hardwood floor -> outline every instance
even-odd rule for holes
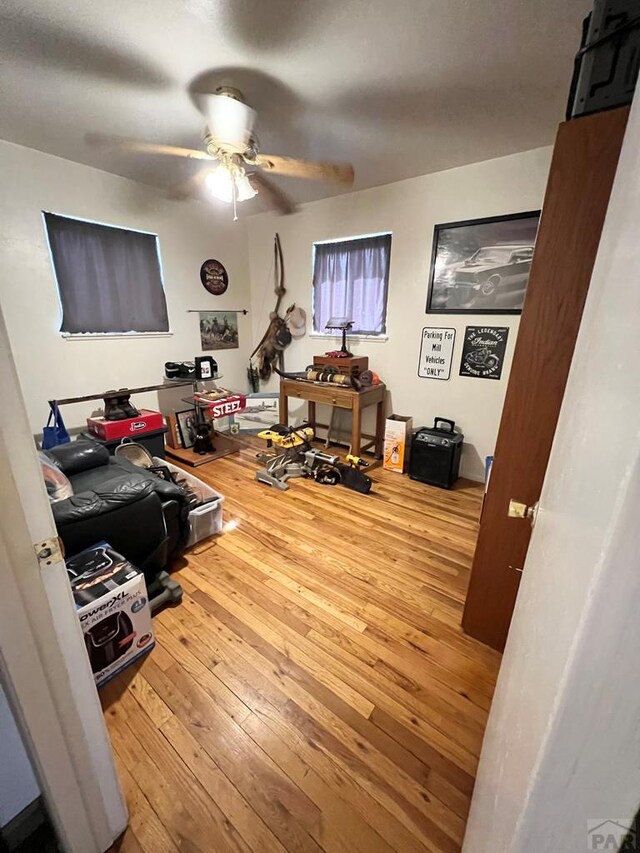
[[[255,447],[197,469],[197,475],[224,493],[227,532],[192,549],[176,574],[186,593],[182,604],[155,617],[157,646],[137,668],[130,668],[100,692],[130,813],[130,827],[115,847],[125,853],[176,851],[379,853],[460,850],[481,742],[500,659],[498,654],[464,635],[459,626],[477,530],[482,488],[465,480],[449,493],[379,469],[373,470],[374,490],[369,496],[295,479],[286,494],[254,482]]]

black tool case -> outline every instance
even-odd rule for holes
[[[433,427],[422,427],[413,433],[411,447],[409,470],[409,478],[449,490],[458,478],[461,454],[464,438],[461,432],[455,432],[455,422],[445,418],[435,417]]]

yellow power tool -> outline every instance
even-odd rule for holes
[[[316,436],[312,427],[302,427],[285,432],[279,432],[277,429],[271,428],[264,430],[258,433],[258,437],[267,441],[267,447],[275,446],[284,450],[293,448],[309,442]]]

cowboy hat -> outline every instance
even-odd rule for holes
[[[290,332],[293,338],[298,338],[304,336],[306,332],[306,314],[304,310],[298,306],[294,305],[286,312],[285,321]]]

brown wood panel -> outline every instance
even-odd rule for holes
[[[160,850],[345,853],[456,853],[460,850],[484,727],[500,659],[498,654],[463,634],[459,624],[476,534],[482,487],[463,480],[449,493],[379,469],[372,472],[374,490],[367,496],[298,479],[285,494],[254,481],[258,440],[250,439],[248,448],[199,470],[199,475],[226,495],[225,515],[235,528],[192,549],[175,572],[185,591],[183,603],[154,617],[157,646],[137,667],[126,671],[100,692],[131,815],[130,825],[119,849],[155,853]]]
[[[386,394],[385,384],[380,384],[366,388],[358,392],[351,388],[337,385],[321,384],[289,379],[280,379],[280,423],[288,423],[288,398],[294,398],[309,401],[308,421],[314,425],[316,421],[316,402],[352,411],[352,418],[350,452],[356,455],[372,447],[377,458],[381,458],[384,433],[384,406]],[[366,444],[362,446],[362,409],[372,405],[377,405],[376,420],[376,435]]]
[[[323,385],[310,382],[287,379],[281,379],[281,389],[289,397],[312,401],[337,406],[343,408],[350,409],[354,407],[357,400],[361,408],[372,405],[385,397],[386,388],[384,384],[368,387],[359,392],[345,386],[327,384]]]
[[[529,520],[508,518],[507,513],[510,498],[532,505],[539,499],[612,186],[628,116],[628,107],[561,123],[558,130],[524,307],[495,451],[495,459],[487,492],[462,625],[467,633],[498,650],[504,648],[531,534]]]

